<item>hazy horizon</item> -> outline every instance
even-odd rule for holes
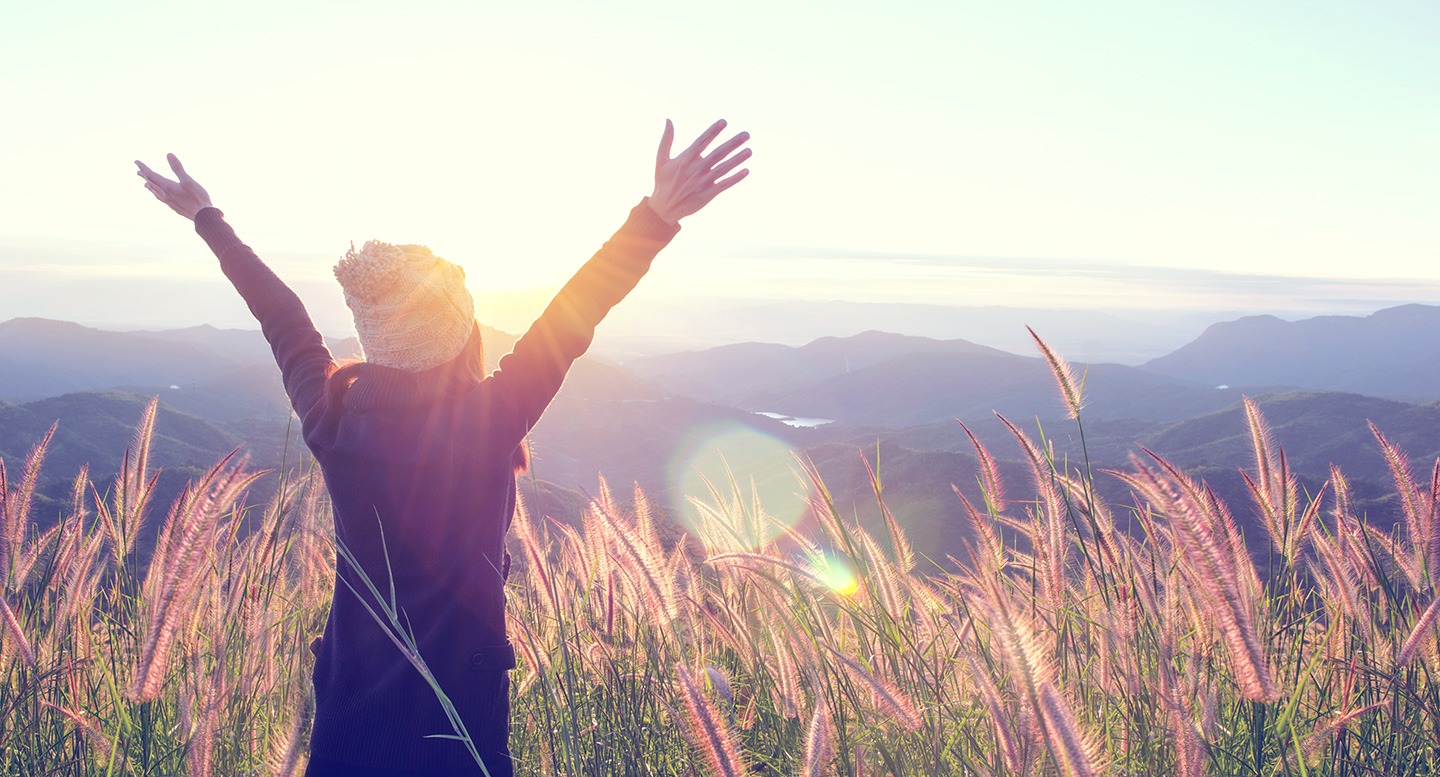
[[[1285,8],[1237,2],[1179,4],[1124,2],[1093,8],[1061,3],[731,3],[722,14],[660,2],[495,4],[428,0],[408,5],[260,0],[241,13],[149,0],[121,7],[95,2],[27,5],[8,11],[0,54],[14,150],[0,193],[0,320],[28,314],[116,327],[253,326],[198,237],[142,189],[129,160],[179,153],[247,241],[301,294],[326,332],[349,329],[329,268],[353,239],[422,242],[465,266],[486,323],[518,331],[648,190],[655,143],[667,116],[685,136],[722,117],[753,135],[752,177],[694,217],[601,334],[601,345],[674,329],[695,300],[836,300],[878,304],[985,305],[1153,316],[1171,323],[1264,312],[1286,317],[1365,313],[1404,302],[1440,303],[1440,191],[1440,102],[1440,7],[1422,3]]]
[[[1168,354],[1195,339],[1210,325],[1253,315],[1270,315],[1289,321],[1329,315],[1361,317],[1408,302],[1331,301],[1313,310],[1142,308],[1113,309],[1071,309],[978,304],[954,305],[785,299],[764,300],[713,296],[669,299],[650,297],[620,305],[602,324],[589,354],[619,360],[750,342],[800,346],[824,337],[846,337],[872,330],[943,340],[961,339],[1023,355],[1036,355],[1028,326],[1069,359],[1082,363],[1109,362],[1134,365]],[[222,317],[202,316],[193,319],[105,320],[102,308],[92,308],[92,316],[49,315],[18,309],[0,322],[18,318],[39,318],[71,322],[96,329],[125,332],[150,332],[210,326],[220,329],[259,331],[241,302],[238,309]],[[477,299],[478,321],[512,335],[519,335],[548,300],[552,290],[541,287],[503,299],[485,295]],[[348,311],[338,299],[331,304],[310,304],[313,319],[329,341],[355,337]],[[230,287],[222,283],[201,283],[202,294],[189,287],[185,303],[193,307],[226,310],[238,304]],[[330,296],[317,283],[296,286],[303,298],[326,299]],[[652,326],[656,320],[670,322],[663,329]]]

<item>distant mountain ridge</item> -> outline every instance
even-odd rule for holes
[[[224,360],[239,363],[271,363],[273,359],[272,351],[258,329],[220,329],[207,324],[194,327],[166,330],[137,330],[126,333],[154,339],[186,344],[200,348]],[[326,339],[327,346],[337,358],[359,358],[361,354],[358,338],[350,337],[338,339]]]
[[[1061,416],[1064,411],[1052,373],[1042,359],[1005,354],[910,354],[793,390],[754,395],[742,401],[742,407],[808,417],[830,418],[853,425],[899,428],[948,419],[983,417],[995,412],[1017,419]],[[1169,421],[1218,410],[1239,400],[1244,392],[1238,388],[1216,389],[1194,385],[1119,364],[1090,365],[1085,376],[1085,403],[1090,418],[1130,418]]]
[[[678,353],[632,360],[625,364],[626,369],[653,380],[678,393],[698,400],[737,403],[753,395],[825,380],[905,355],[926,354],[964,354],[1014,356],[1003,351],[960,339],[943,340],[895,334],[871,330],[848,338],[823,337],[799,347],[765,343],[740,343],[699,351]]]
[[[190,343],[161,340],[135,334],[94,329],[73,323],[35,318],[19,318],[0,323],[0,396],[11,400],[40,398],[85,390],[102,389],[125,383],[161,384],[165,385],[187,383],[212,374],[233,361]]]
[[[1362,317],[1328,316],[1289,322],[1270,316],[1252,316],[1210,326],[1197,340],[1140,366],[1152,379],[1119,365],[1091,364],[1095,390],[1091,392],[1091,417],[1179,418],[1221,408],[1227,396],[1204,396],[1222,385],[1254,394],[1293,389],[1343,391],[1418,403],[1440,398],[1440,306],[1403,305]],[[698,401],[895,427],[924,421],[918,407],[880,419],[876,407],[920,399],[916,381],[951,382],[980,374],[1019,390],[980,390],[929,403],[934,413],[968,416],[975,405],[990,403],[1020,416],[1044,412],[1034,359],[964,340],[897,335],[873,330],[847,337],[822,337],[802,346],[742,342],[699,351],[629,359],[619,369],[678,394]],[[0,399],[23,401],[77,391],[122,389],[159,394],[174,386],[218,391],[229,385],[239,396],[225,407],[206,407],[206,400],[191,400],[186,409],[206,417],[240,418],[249,413],[285,414],[277,380],[250,378],[239,368],[262,367],[273,374],[268,347],[256,330],[222,330],[204,326],[169,331],[113,332],[45,319],[23,318],[0,323]],[[484,328],[488,356],[492,362],[512,346],[515,336]],[[338,357],[359,355],[358,344],[351,338],[329,343]],[[860,375],[869,368],[891,380]],[[1170,401],[1174,408],[1165,412],[1157,403]],[[1084,361],[1068,354],[1081,370]]]
[[[1195,341],[1142,365],[1145,370],[1207,385],[1288,385],[1311,389],[1342,391],[1414,402],[1440,400],[1440,306],[1412,304],[1383,309],[1368,316],[1324,316],[1289,322],[1270,316],[1251,316],[1212,325]]]
[[[220,329],[206,325],[175,330],[121,332],[92,328],[75,323],[41,318],[16,318],[0,323],[0,400],[23,402],[81,392],[117,390],[147,396],[161,395],[170,407],[213,421],[229,421],[247,418],[286,419],[290,412],[269,345],[258,329]],[[491,361],[509,350],[516,337],[482,326]],[[326,339],[327,346],[339,360],[360,358],[362,352],[357,338]]]
[[[602,329],[601,341],[633,355],[698,350],[742,342],[765,342],[799,346],[825,336],[847,337],[872,330],[948,340],[956,337],[1026,356],[1034,347],[1024,327],[1029,325],[1057,349],[1079,360],[1121,363],[1131,366],[1171,351],[1194,338],[1208,324],[1234,315],[1218,310],[1097,310],[1032,308],[1012,306],[1022,300],[998,298],[993,305],[856,302],[836,300],[779,299],[775,300],[705,299],[658,300],[653,298],[619,306]],[[656,320],[667,322],[664,327],[653,326]]]
[[[749,343],[630,361],[624,366],[656,381],[680,395],[737,406],[754,411],[770,411],[800,417],[825,418],[851,425],[900,428],[947,419],[987,416],[993,411],[1019,418],[1060,415],[1060,405],[1052,374],[1043,359],[1017,355],[960,339],[941,340],[868,331],[850,338],[822,338],[802,347]],[[1085,373],[1088,414],[1093,418],[1134,418],[1173,421],[1218,410],[1239,401],[1244,392],[1239,388],[1215,389],[1124,365],[1097,364],[1078,368]],[[1252,388],[1252,393],[1266,393],[1276,388]]]
[[[534,433],[534,480],[526,479],[527,493],[549,493],[544,481],[588,493],[601,473],[622,494],[636,481],[661,503],[674,508],[676,476],[685,466],[684,451],[736,430],[785,443],[769,477],[792,494],[794,461],[784,446],[814,460],[834,482],[836,501],[860,514],[874,505],[858,455],[881,450],[887,493],[913,535],[958,554],[958,506],[948,488],[954,482],[974,498],[974,459],[955,418],[965,419],[1013,474],[1011,486],[1022,490],[1028,474],[1016,462],[1014,440],[992,415],[997,410],[1033,434],[1039,419],[1060,460],[1079,461],[1083,452],[1045,362],[958,339],[942,340],[872,331],[845,338],[827,337],[797,347],[753,342],[613,364],[581,359]],[[183,478],[243,443],[255,466],[277,466],[297,444],[276,369],[258,332],[200,327],[162,332],[106,332],[63,322],[21,319],[0,324],[0,378],[32,386],[90,382],[105,390],[123,386],[132,396],[92,391],[29,401],[1,392],[0,453],[11,470],[57,417],[62,423],[46,474],[46,498],[62,499],[77,466],[88,461],[99,478],[115,468],[143,402],[158,393],[166,405],[156,432],[172,490],[183,486]],[[1225,388],[1140,367],[1076,363],[1085,380],[1086,447],[1096,468],[1127,468],[1127,456],[1142,444],[1215,483],[1244,524],[1251,513],[1237,468],[1251,466],[1239,400],[1245,394],[1258,399],[1307,488],[1322,483],[1332,462],[1342,464],[1366,509],[1380,516],[1394,516],[1385,467],[1365,422],[1373,420],[1426,468],[1440,452],[1440,403],[1420,405],[1362,395],[1287,389],[1302,383]],[[1373,316],[1366,337],[1354,333],[1358,319],[1324,322],[1318,334],[1266,317],[1231,322],[1241,333],[1302,332],[1292,339],[1270,334],[1270,347],[1308,349],[1316,338],[1349,359],[1374,365],[1348,377],[1392,385],[1411,363],[1394,363],[1427,347],[1397,333],[1425,327],[1437,308],[1409,306]],[[754,413],[761,410],[837,420],[817,429],[795,429]],[[491,363],[510,349],[515,336],[486,329],[487,355]],[[1254,349],[1255,374],[1306,377],[1293,370],[1258,371],[1280,357]],[[1223,340],[1190,344],[1219,364]],[[561,510],[560,503],[584,506],[584,497],[569,491],[547,509]]]
[[[1427,468],[1440,456],[1440,402],[1419,405],[1341,392],[1296,391],[1253,396],[1278,442],[1284,447],[1290,468],[1324,480],[1332,463],[1340,465],[1348,477],[1386,482],[1391,475],[1369,426],[1370,422],[1411,457],[1418,467]],[[1087,452],[1092,464],[1107,468],[1126,468],[1129,455],[1145,447],[1183,468],[1220,467],[1232,470],[1253,465],[1253,453],[1242,403],[1237,402],[1215,411],[1175,421],[1088,418],[1082,413],[1086,442],[1082,449],[1075,422],[1055,414],[1038,420],[1031,418],[1009,419],[1029,435],[1041,427],[1058,460],[1083,461]],[[912,450],[969,452],[974,449],[955,419],[950,419],[901,429],[851,428],[820,429],[818,440],[871,445],[878,436]],[[993,416],[961,418],[997,458],[1012,459],[1021,455],[1011,432]]]

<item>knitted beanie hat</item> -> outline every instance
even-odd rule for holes
[[[417,245],[394,245],[371,240],[358,253],[353,247],[333,269],[353,316],[366,361],[417,373],[454,359],[463,349],[474,327],[474,302],[464,282],[464,269],[433,254],[428,247]]]

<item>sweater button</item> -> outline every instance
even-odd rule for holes
[[[477,651],[472,653],[469,659],[469,663],[473,666],[481,666],[484,662],[484,653],[481,651]]]

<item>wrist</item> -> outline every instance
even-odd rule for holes
[[[663,202],[657,201],[653,194],[644,200],[653,213],[664,222],[671,225],[676,225],[681,217],[680,215],[675,215]]]
[[[192,215],[191,220],[198,227],[202,221],[224,220],[224,213],[212,205],[205,205],[199,209]],[[213,213],[207,213],[207,211],[213,211]]]

